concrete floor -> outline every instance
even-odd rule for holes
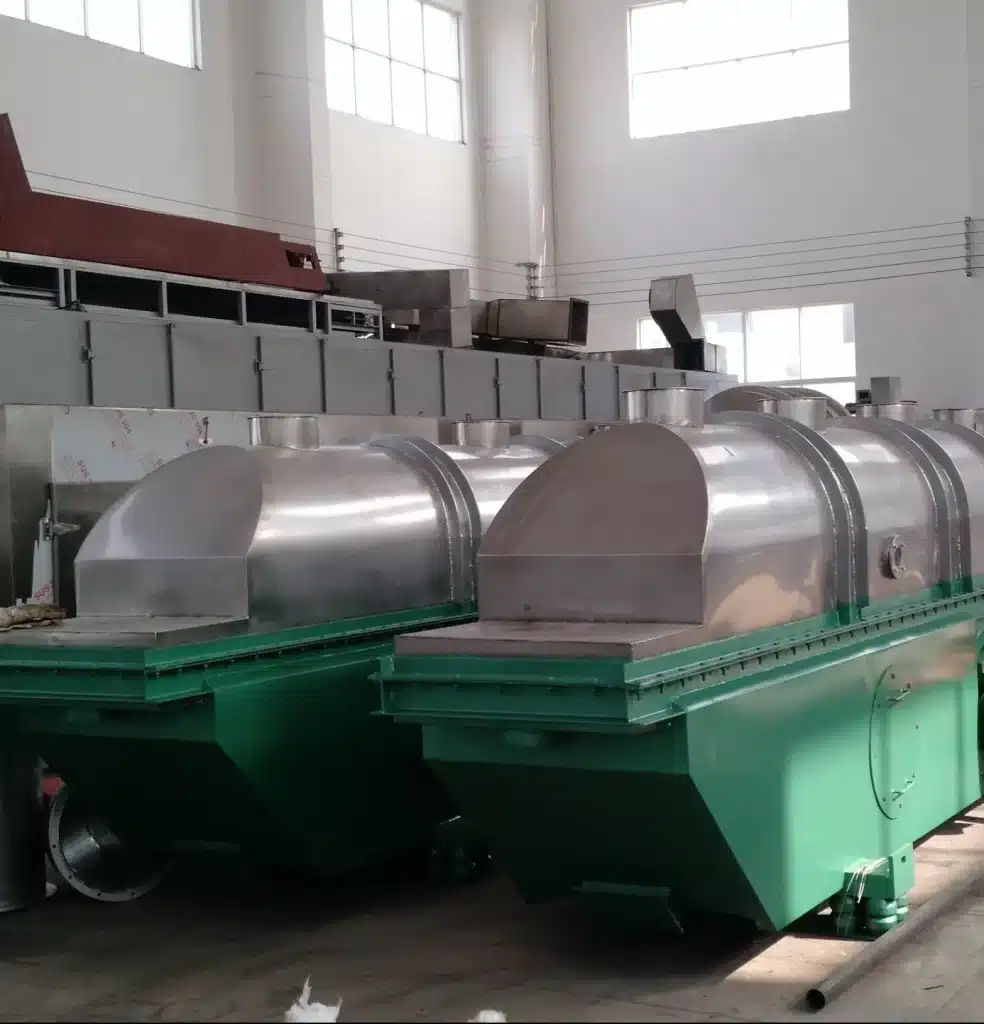
[[[805,990],[858,949],[852,942],[787,935],[776,940],[718,931],[683,942],[644,943],[600,935],[567,906],[526,908],[501,878],[461,888],[437,890],[412,879],[339,886],[332,890],[264,889],[240,878],[176,879],[144,901],[120,906],[95,905],[60,894],[39,910],[0,917],[0,1021],[279,1021],[310,973],[315,997],[327,1003],[343,996],[342,1021],[466,1021],[482,1008],[500,1009],[513,1021],[547,1021],[806,1020],[798,1004]],[[822,1021],[984,1020],[984,883],[950,913],[819,1015]],[[971,873],[984,855],[984,809],[977,808],[927,842],[919,851],[914,906]]]

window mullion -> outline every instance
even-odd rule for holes
[[[358,0],[348,0],[353,39],[349,42],[336,38],[327,31],[322,32],[327,55],[327,41],[349,46],[352,57],[353,79],[353,98],[356,116],[363,116],[359,110],[359,89],[355,58],[361,53],[384,57],[389,75],[390,117],[388,124],[396,126],[395,110],[396,88],[393,75],[396,63],[420,71],[423,77],[423,128],[412,129],[434,138],[429,111],[429,98],[432,84],[438,78],[455,86],[458,98],[459,135],[463,136],[463,85],[461,71],[461,55],[460,16],[450,11],[446,12],[455,19],[455,31],[458,44],[458,75],[450,75],[439,72],[432,72],[427,69],[427,45],[425,39],[426,14],[425,7],[434,5],[421,2],[418,7],[420,17],[421,49],[422,54],[419,64],[413,61],[396,60],[393,55],[393,43],[392,0],[388,0],[385,6],[387,14],[387,47],[385,52],[379,52],[359,45],[354,42],[355,14]],[[140,25],[141,46],[143,43],[143,29]]]

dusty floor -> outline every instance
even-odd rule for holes
[[[309,893],[280,887],[275,891],[238,878],[178,879],[145,901],[121,906],[97,905],[58,895],[40,910],[0,917],[0,1021],[278,1021],[310,972],[316,998],[329,1003],[343,996],[342,1021],[465,1021],[481,1008],[499,1008],[513,1021],[806,1020],[797,1005],[806,988],[857,949],[852,943],[789,935],[775,941],[719,932],[684,942],[649,944],[603,937],[567,907],[527,908],[500,878],[459,889],[435,890],[411,878]],[[821,1020],[984,1020],[984,883],[948,915],[819,1015]],[[915,905],[973,870],[984,855],[984,808],[977,808],[928,842],[918,853]]]

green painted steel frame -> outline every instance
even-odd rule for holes
[[[159,648],[67,647],[0,645],[0,705],[65,704],[116,707],[156,706],[168,702],[186,700],[208,694],[219,679],[277,676],[294,670],[292,659],[327,658],[357,645],[405,632],[472,619],[475,609],[467,605],[450,604],[428,608],[265,633],[235,635],[198,643]]]
[[[857,617],[837,614],[637,661],[440,655],[384,657],[379,674],[384,714],[423,726],[424,755],[458,805],[484,834],[526,898],[536,902],[573,891],[600,910],[678,928],[680,911],[735,914],[769,930],[780,929],[839,893],[837,920],[875,932],[894,926],[906,913],[905,891],[912,885],[912,844],[982,796],[978,747],[979,666],[984,635],[984,585],[938,588],[902,601],[867,607]]]
[[[840,612],[687,648],[646,659],[507,657],[443,654],[385,657],[375,678],[380,683],[382,712],[402,721],[419,723],[441,720],[506,721],[538,728],[617,731],[643,729],[750,686],[769,685],[782,679],[794,665],[809,659],[850,658],[871,642],[890,642],[895,636],[926,634],[984,611],[984,581],[974,591],[943,599],[936,589],[908,599],[865,608],[865,615],[843,626]]]
[[[395,633],[466,620],[474,615],[470,606],[448,605],[261,635],[238,636],[156,650],[94,649],[7,646],[0,649],[0,718],[9,739],[38,753],[123,837],[153,848],[237,848],[262,861],[328,875],[363,867],[429,844],[438,826],[456,813],[422,759],[420,734],[379,715],[379,689],[370,678]]]

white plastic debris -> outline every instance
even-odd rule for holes
[[[284,1015],[285,1024],[304,1024],[304,1022],[328,1022],[334,1024],[338,1021],[342,1003],[341,998],[334,1006],[328,1006],[319,1002],[310,1002],[311,988],[309,976],[304,983],[300,997]],[[470,1024],[507,1024],[507,1018],[502,1012],[492,1009],[483,1009],[467,1023]]]
[[[311,990],[310,976],[304,982],[300,998],[285,1012],[284,1021],[288,1024],[302,1024],[302,1022],[328,1022],[332,1024],[338,1020],[342,1003],[341,999],[334,1006],[328,1006],[322,1003],[310,1001]]]

